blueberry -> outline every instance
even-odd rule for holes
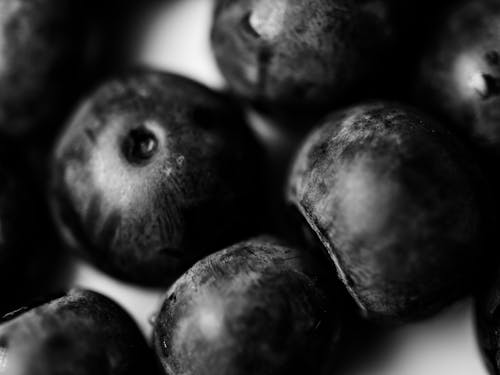
[[[102,295],[86,290],[73,289],[62,297],[41,304],[33,308],[22,308],[5,316],[0,323],[0,373],[12,375],[61,375],[65,374],[82,375],[109,374],[107,375],[158,374],[159,366],[137,326],[128,314],[112,301]]]
[[[473,1],[459,2],[443,21],[441,27],[434,33],[433,42],[423,58],[421,65],[421,73],[418,79],[418,97],[437,113],[451,122],[465,134],[482,144],[496,146],[500,145],[500,113],[499,109],[500,97],[500,4],[495,1],[486,0],[481,2]]]
[[[323,268],[310,254],[290,247],[270,238],[258,238],[239,243],[199,261],[169,289],[156,319],[154,329],[154,342],[157,353],[167,373],[188,375],[201,374],[287,374],[291,373],[316,374],[326,372],[334,357],[341,330],[342,303],[331,292],[322,278]]]
[[[148,284],[162,284],[168,282],[191,263],[199,259],[202,255],[221,247],[249,230],[254,210],[259,179],[258,174],[260,156],[257,146],[239,111],[229,99],[185,78],[152,71],[137,71],[106,83],[83,104],[62,134],[55,151],[53,160],[52,201],[55,215],[67,245],[81,250],[108,272],[131,281]]]
[[[480,175],[474,163],[460,143],[449,133],[418,111],[391,103],[375,103],[353,107],[331,115],[313,131],[304,143],[294,163],[287,190],[287,200],[300,214],[321,241],[346,287],[366,317],[387,322],[399,322],[420,318],[435,312],[468,290],[473,284],[481,259],[485,236],[484,228],[487,221],[482,198],[483,187]]]
[[[14,137],[30,135],[45,136],[49,129],[56,128],[55,123],[60,122],[85,84],[85,75],[90,72],[91,55],[89,42],[87,38],[90,28],[84,4],[79,0],[2,0],[0,4],[0,88],[0,132]]]
[[[211,37],[213,49],[218,63],[232,90],[238,95],[263,107],[280,107],[293,110],[328,107],[337,104],[351,94],[366,90],[381,66],[392,42],[392,26],[389,7],[386,0],[368,1],[338,0],[219,0],[216,4],[215,14]]]

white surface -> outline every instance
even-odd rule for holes
[[[440,315],[428,321],[399,328],[386,336],[376,347],[365,348],[363,337],[359,336],[360,349],[359,356],[348,370],[343,371],[340,375],[487,375],[478,352],[473,329],[471,303],[466,301],[454,306]],[[151,66],[183,74],[216,88],[223,86],[223,81],[215,66],[208,42],[212,4],[212,0],[186,0],[175,1],[151,12],[150,26],[144,31],[143,42],[138,52],[140,60]],[[135,318],[146,335],[150,336],[151,328],[149,320],[159,306],[161,292],[139,288],[121,283],[106,276],[81,262],[76,268],[74,283],[103,293],[110,296],[125,307]],[[258,131],[266,133],[261,123]]]

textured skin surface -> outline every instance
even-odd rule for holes
[[[54,156],[52,191],[54,211],[67,244],[84,251],[104,269],[128,280],[151,284],[161,284],[169,281],[181,270],[207,253],[223,246],[244,231],[250,219],[258,180],[255,173],[259,165],[256,146],[239,113],[229,100],[192,81],[177,76],[155,72],[137,72],[107,83],[84,103],[59,140]],[[127,146],[136,130],[151,135],[157,144],[149,158],[136,162],[127,159]]]
[[[211,39],[216,59],[231,88],[240,96],[263,106],[284,106],[295,109],[299,108],[331,106],[367,82],[378,68],[377,64],[382,61],[391,39],[392,29],[389,19],[389,10],[385,1],[316,0],[218,0],[216,7]]]
[[[450,120],[467,134],[488,145],[498,145],[500,140],[500,5],[497,1],[461,1],[449,14],[434,37],[434,43],[427,52],[421,64],[421,74],[419,78],[419,96],[439,113]]]
[[[377,103],[353,108],[331,115],[307,138],[297,157],[288,183],[287,198],[290,204],[296,207],[319,237],[336,266],[344,283],[364,313],[370,318],[393,321],[403,321],[417,318],[434,312],[461,294],[472,281],[481,250],[481,232],[482,218],[474,171],[464,151],[451,135],[414,110],[386,103]]]
[[[158,374],[158,368],[154,357],[134,321],[117,305],[106,297],[93,292],[74,289],[63,297],[41,305],[30,310],[20,310],[6,317],[0,325],[0,374],[17,375],[115,375]]]
[[[243,242],[209,256],[196,264],[169,289],[155,322],[154,333],[154,344],[167,374],[202,375],[288,374],[292,373],[319,374],[328,370],[329,364],[335,357],[335,348],[339,338],[341,323],[340,312],[342,307],[325,289],[320,276],[323,270],[308,254],[280,244],[271,239],[261,238]]]
[[[0,132],[13,136],[20,136],[33,131],[38,127],[54,126],[53,122],[61,119],[66,113],[70,104],[83,83],[84,68],[88,62],[87,47],[85,40],[86,26],[86,17],[80,0],[0,0]]]

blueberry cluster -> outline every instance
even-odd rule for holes
[[[156,375],[228,375],[335,374],[345,356],[353,326],[400,325],[429,317],[469,294],[475,297],[478,341],[492,375],[500,373],[500,262],[496,239],[500,201],[495,193],[500,187],[496,164],[500,161],[500,2],[493,0],[449,0],[438,4],[414,0],[215,0],[210,38],[213,54],[228,87],[220,92],[177,74],[132,63],[127,36],[133,24],[154,0],[0,0],[0,315],[0,375]],[[73,285],[67,269],[67,257],[82,259],[114,278],[143,287],[167,290],[152,321],[153,334],[149,344],[130,315],[108,297]],[[279,138],[272,146],[248,122],[256,114],[278,129]]]

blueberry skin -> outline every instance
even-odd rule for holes
[[[211,255],[197,263],[170,287],[155,321],[153,343],[165,370],[169,375],[248,374],[330,373],[330,364],[334,360],[342,325],[342,305],[324,284],[322,265],[309,254],[282,244],[271,238],[257,238],[240,243]]]
[[[235,93],[265,109],[280,107],[290,110],[320,109],[338,104],[351,94],[360,95],[360,91],[367,89],[383,63],[384,57],[393,41],[390,10],[386,1],[316,0],[218,0],[216,5],[211,36],[212,47],[218,64],[230,87]]]
[[[500,78],[500,4],[495,1],[462,1],[453,7],[434,34],[431,46],[423,56],[417,86],[417,98],[442,117],[448,120],[467,136],[471,137],[480,144],[497,148],[500,142],[500,113],[499,109]]]
[[[106,83],[83,104],[62,134],[54,152],[52,187],[52,207],[66,244],[83,252],[105,270],[117,276],[134,282],[155,285],[168,283],[191,264],[209,252],[226,245],[250,229],[259,181],[258,172],[260,157],[257,146],[239,111],[229,99],[185,78],[153,71],[142,71],[131,73]]]
[[[340,277],[364,316],[371,319],[388,322],[402,322],[421,318],[439,310],[471,288],[475,280],[485,246],[485,225],[487,221],[481,197],[483,189],[481,177],[465,150],[452,135],[418,111],[391,103],[374,103],[358,106],[330,115],[307,138],[296,157],[288,183],[286,199],[301,215],[322,242]]]
[[[5,316],[0,326],[0,368],[3,373],[11,375],[61,375],[65,374],[82,375],[104,374],[108,375],[159,374],[158,364],[136,324],[122,308],[104,296],[87,290],[74,289],[61,297],[32,308],[23,308]]]
[[[0,0],[0,88],[0,133],[14,137],[34,136],[33,133],[43,137],[46,132],[54,129],[64,116],[80,91],[85,85],[86,73],[89,73],[92,56],[86,35],[90,31],[85,5],[79,0]]]

